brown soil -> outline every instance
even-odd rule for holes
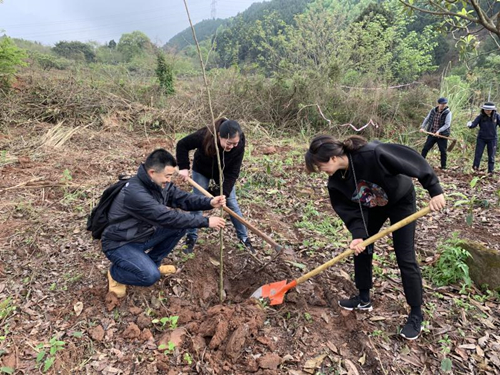
[[[122,173],[133,173],[148,153],[160,146],[172,150],[174,141],[159,134],[139,134],[125,130],[117,124],[99,132],[90,128],[78,132],[60,148],[52,148],[40,143],[41,137],[53,126],[47,123],[11,129],[0,137],[0,147],[8,156],[1,165],[0,240],[2,247],[0,266],[0,300],[5,302],[0,311],[0,357],[1,365],[25,374],[39,373],[48,355],[36,361],[42,347],[48,354],[51,338],[65,342],[48,372],[66,374],[249,374],[385,374],[438,373],[443,359],[443,340],[449,340],[455,374],[498,373],[500,369],[499,305],[496,299],[484,299],[468,310],[458,307],[453,301],[461,298],[454,287],[436,288],[426,285],[426,302],[434,305],[433,316],[427,316],[429,330],[416,342],[405,342],[397,334],[408,312],[395,263],[389,260],[392,249],[390,239],[380,241],[376,263],[381,271],[375,277],[374,312],[367,314],[340,311],[336,301],[356,291],[351,280],[352,266],[350,261],[335,266],[287,293],[284,304],[271,307],[266,302],[248,298],[254,290],[266,283],[296,278],[340,253],[347,240],[345,229],[339,231],[339,238],[330,238],[296,225],[304,216],[303,209],[310,202],[322,215],[335,217],[323,189],[324,180],[317,176],[304,176],[300,156],[268,176],[262,173],[262,157],[284,160],[291,151],[301,150],[301,146],[277,145],[264,156],[260,151],[244,162],[249,172],[241,178],[241,205],[247,218],[288,248],[277,259],[271,248],[252,236],[257,248],[256,259],[238,246],[231,225],[225,232],[224,277],[224,302],[219,297],[219,247],[217,233],[201,231],[201,242],[192,258],[183,255],[179,247],[164,262],[175,264],[180,270],[150,288],[129,287],[123,300],[107,292],[106,274],[109,262],[84,228],[91,201],[96,202],[102,190]],[[478,239],[497,249],[500,218],[498,207],[498,181],[485,179],[478,196],[491,201],[488,207],[476,207],[473,227],[466,226],[463,211],[450,206],[445,213],[431,215],[418,223],[417,245],[423,263],[430,262],[438,241],[457,231],[463,236]],[[470,177],[457,169],[440,176],[447,190],[471,194]],[[177,324],[161,323],[161,318],[178,316]],[[326,241],[314,251],[310,242]],[[247,181],[257,183],[256,187],[244,187]]]

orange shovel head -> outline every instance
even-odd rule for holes
[[[285,293],[290,289],[296,286],[296,279],[287,284],[286,279],[281,281],[264,285],[258,289],[250,296],[257,299],[262,298],[270,298],[270,305],[277,305],[283,303]]]

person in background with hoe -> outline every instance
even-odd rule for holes
[[[473,162],[473,168],[476,172],[479,168],[479,167],[483,152],[485,147],[487,147],[488,159],[488,173],[493,174],[494,172],[495,157],[497,145],[497,127],[500,127],[500,116],[498,113],[494,103],[486,102],[481,108],[481,113],[474,121],[467,124],[468,128],[474,128],[479,125],[480,129],[478,133],[477,138],[474,161]]]
[[[205,227],[220,229],[226,225],[224,219],[216,216],[208,217],[178,211],[171,208],[179,208],[186,211],[209,210],[225,205],[226,201],[225,196],[218,196],[212,199],[184,192],[171,184],[171,178],[175,171],[176,159],[164,149],[158,149],[149,155],[144,164],[141,164],[137,172],[120,191],[109,208],[108,218],[110,223],[103,232],[101,241],[103,252],[112,263],[110,270],[108,271],[109,291],[115,293],[120,299],[126,295],[126,285],[150,286],[157,282],[162,275],[176,273],[176,268],[171,265],[161,265],[162,261],[171,251],[186,232],[186,228]]]
[[[417,178],[424,188],[428,190],[431,197],[429,204],[431,211],[438,211],[445,207],[443,191],[432,168],[417,152],[403,145],[382,143],[377,141],[368,143],[363,137],[351,136],[342,142],[329,135],[320,135],[313,139],[305,156],[306,168],[308,172],[325,172],[329,177],[327,185],[332,206],[350,231],[353,239],[349,246],[355,253],[354,263],[355,283],[359,293],[349,299],[343,299],[338,302],[340,307],[347,310],[372,311],[370,295],[372,284],[372,267],[373,247],[364,248],[359,245],[364,240],[377,233],[387,219],[393,224],[415,213],[416,209],[416,200],[415,191],[411,177]],[[419,337],[422,329],[422,280],[414,249],[414,240],[416,223],[412,222],[393,233],[394,248],[402,279],[404,292],[411,311],[400,335],[407,339],[413,340]]]
[[[442,170],[446,169],[447,159],[447,139],[438,137],[439,135],[448,137],[450,134],[450,130],[452,115],[450,110],[447,105],[448,101],[446,98],[442,97],[437,100],[438,106],[432,109],[428,114],[422,123],[420,131],[422,132],[427,131],[436,135],[428,135],[427,139],[422,150],[421,155],[425,158],[436,142],[438,145],[441,158],[441,168]]]
[[[219,194],[215,190],[219,191],[219,172],[213,130],[205,127],[179,140],[177,144],[176,155],[179,166],[179,175],[183,178],[188,178],[190,165],[189,156],[189,150],[195,150],[192,171],[192,179],[202,187],[215,195]],[[239,207],[235,191],[235,183],[239,176],[245,150],[245,137],[238,122],[224,118],[215,121],[216,137],[223,173],[223,193],[227,198],[227,207],[241,217],[243,216]],[[231,216],[231,220],[236,230],[237,236],[241,243],[254,254],[255,251],[248,237],[247,227]],[[189,254],[193,252],[198,236],[196,228],[187,230],[185,253]],[[209,188],[211,179],[215,181],[216,188]],[[194,187],[193,193],[199,195],[203,194]]]

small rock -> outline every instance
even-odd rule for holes
[[[105,298],[106,307],[108,311],[112,311],[115,308],[120,305],[120,301],[114,293],[110,292],[108,292]]]
[[[90,329],[88,332],[90,336],[93,340],[101,342],[104,338],[105,332],[102,326],[100,325]]]
[[[141,334],[140,336],[140,340],[143,341],[148,341],[152,339],[153,339],[153,335],[149,329],[145,328],[146,329],[143,329]]]
[[[206,348],[206,344],[205,339],[200,335],[198,335],[193,338],[192,339],[192,344],[193,348],[196,353],[200,353],[202,351]]]
[[[140,315],[137,319],[136,323],[140,329],[149,328],[151,325],[151,318],[149,317],[144,315]]]
[[[177,328],[171,332],[167,332],[159,339],[158,346],[162,345],[168,345],[169,342],[171,342],[177,347],[181,346],[183,341],[184,336],[186,333],[185,329],[182,326],[181,328]]]
[[[271,354],[267,354],[260,358],[258,360],[259,367],[265,369],[276,370],[281,363],[281,357],[278,355],[274,353],[269,353]]]
[[[177,347],[181,346],[182,342],[183,342],[183,338],[186,332],[184,328],[176,328],[171,332],[170,341],[174,343],[176,346]]]
[[[263,149],[263,154],[266,155],[271,155],[276,153],[277,151],[277,149],[273,146],[268,146]]]
[[[350,315],[351,315],[351,311],[346,310],[342,309],[340,309],[340,312],[342,316],[346,317]]]
[[[13,352],[3,357],[3,366],[6,367],[13,369],[16,369],[16,362],[17,362],[16,358],[16,354]],[[0,363],[2,363],[1,361]]]
[[[134,306],[129,309],[129,310],[131,314],[135,315],[139,315],[142,311],[142,309],[138,307]]]
[[[138,326],[134,323],[130,322],[128,326],[123,333],[123,338],[127,339],[131,339],[131,340],[139,338],[141,331]]]

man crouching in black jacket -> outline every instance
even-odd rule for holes
[[[185,234],[186,229],[206,227],[221,229],[226,225],[224,219],[219,217],[205,217],[171,209],[179,208],[185,211],[209,210],[225,205],[226,201],[225,196],[219,196],[212,199],[182,191],[171,183],[171,178],[175,171],[176,159],[164,149],[158,149],[148,156],[145,163],[140,166],[137,173],[123,188],[112,203],[107,217],[111,224],[104,230],[102,237],[102,247],[105,254],[112,264],[108,272],[109,290],[121,298],[126,295],[126,285],[151,286],[160,279],[161,275],[171,274],[176,271],[175,266],[161,265],[162,260],[166,257]]]

